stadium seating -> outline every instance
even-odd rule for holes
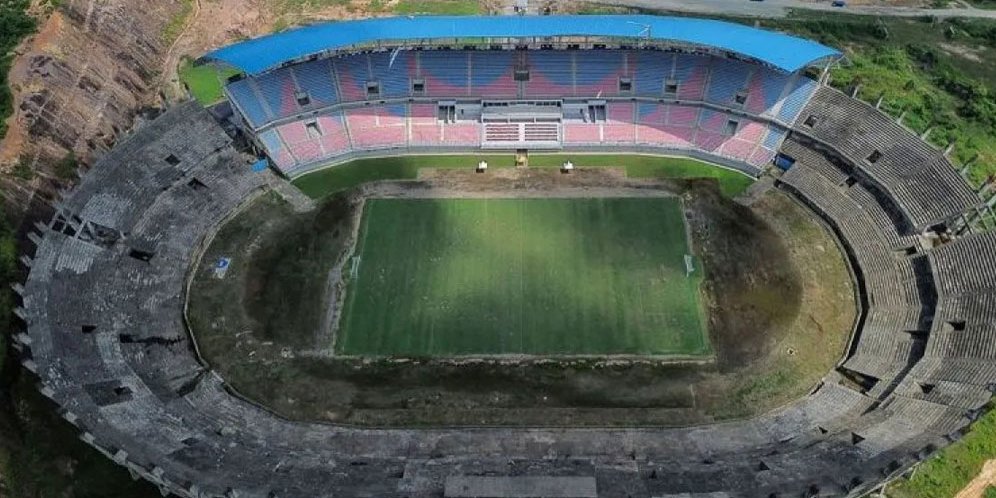
[[[425,95],[435,97],[458,97],[470,95],[470,58],[465,52],[457,51],[419,51],[418,56],[419,77],[424,78],[426,87]]]
[[[796,129],[831,145],[880,187],[888,192],[912,226],[920,228],[946,219],[979,203],[979,198],[961,177],[941,151],[936,150],[892,119],[870,106],[827,87],[818,87],[800,115],[801,123],[796,125]],[[791,102],[791,96],[784,104]]]
[[[812,125],[796,125],[789,137],[779,125],[707,106],[610,101],[605,122],[565,119],[565,141],[577,143],[605,143],[608,126],[633,126],[638,143],[698,145],[721,155],[744,156],[753,142],[752,159],[777,149],[796,160],[776,184],[809,206],[833,229],[853,267],[864,311],[846,359],[801,399],[754,418],[687,428],[529,428],[419,429],[363,428],[288,420],[236,395],[222,377],[200,363],[183,317],[183,296],[191,270],[210,269],[213,261],[200,262],[202,243],[247,200],[280,182],[268,172],[253,173],[213,117],[194,102],[181,103],[141,128],[101,158],[30,237],[37,247],[24,261],[31,274],[16,289],[24,332],[13,336],[25,367],[84,441],[133,473],[178,496],[315,496],[315,490],[338,490],[356,496],[440,496],[447,475],[598,475],[599,492],[607,496],[862,496],[959,437],[990,401],[996,378],[996,232],[958,235],[920,245],[919,228],[973,201],[942,155],[875,109],[820,87],[800,115],[816,117]],[[433,104],[387,103],[330,109],[306,118],[276,122],[256,135],[279,167],[342,151],[393,146],[414,139],[403,130],[412,127],[437,128],[441,140],[480,140],[478,122],[438,123]],[[286,78],[275,75],[262,86],[253,78],[227,87],[248,120],[264,125],[282,111]],[[128,236],[105,244],[58,230],[59,225],[86,223]],[[295,67],[289,79],[304,89],[299,72]],[[548,138],[549,127],[536,127],[531,132]]]
[[[248,120],[249,124],[252,128],[257,128],[265,124],[272,119],[270,113],[263,107],[262,100],[256,92],[254,79],[243,79],[230,83],[227,87],[230,98],[242,112],[242,115]]]
[[[334,159],[352,152],[385,148],[431,146],[473,147],[481,145],[482,131],[487,140],[494,142],[527,140],[538,142],[558,141],[557,128],[539,123],[521,128],[517,125],[492,124],[484,127],[477,121],[440,122],[437,118],[437,107],[431,104],[413,104],[409,107],[402,105],[381,105],[347,109],[345,113],[325,112],[314,118],[286,123],[260,134],[261,143],[280,170],[292,174],[302,166]],[[605,122],[587,122],[579,117],[565,120],[561,137],[567,145],[616,145],[635,144],[673,149],[697,149],[760,168],[769,163],[785,132],[760,123],[708,109],[675,105],[621,102],[607,104]],[[726,130],[731,120],[739,124],[734,132]]]
[[[565,116],[560,139],[566,144],[581,145],[635,144],[680,149],[697,149],[759,168],[771,162],[786,134],[777,126],[763,125],[764,118],[791,125],[815,91],[817,84],[803,75],[782,73],[761,66],[703,55],[645,50],[548,50],[526,51],[408,50],[364,53],[306,62],[228,84],[228,92],[252,128],[265,128],[274,121],[282,122],[300,114],[303,120],[314,119],[307,111],[318,110],[322,116],[332,116],[335,108],[347,103],[404,99],[413,95],[413,81],[425,82],[416,96],[427,98],[597,98],[607,99],[605,122],[596,122],[583,110],[576,116]],[[316,126],[320,137],[300,141],[302,127],[279,125],[277,136],[283,140],[283,147],[277,147],[270,133],[263,142],[281,171],[294,171],[301,166],[358,151],[409,146],[474,146],[491,136],[501,143],[501,126],[486,130],[475,118],[454,123],[437,121],[435,102],[415,102],[410,108],[392,104],[343,109],[335,120]],[[682,104],[611,101],[623,95],[678,99]],[[728,115],[722,108],[741,108],[759,120]],[[529,130],[550,139],[552,130],[540,125]],[[516,69],[529,70],[529,80],[515,81]],[[628,91],[620,91],[622,77],[633,84]],[[300,91],[310,98],[304,105],[295,98]],[[739,103],[734,98],[743,90],[746,101]],[[715,103],[720,109],[703,107],[699,102]]]
[[[568,144],[584,144],[588,145],[601,143],[603,141],[601,132],[602,126],[598,124],[590,123],[576,123],[573,122],[564,124],[564,141]]]
[[[790,90],[783,100],[780,108],[777,113],[777,118],[787,124],[793,124],[803,107],[810,98],[818,86],[815,81],[805,77],[797,77],[795,80],[790,82]],[[773,106],[768,109],[776,107]]]
[[[276,127],[278,142],[272,133],[261,134],[261,143],[282,171],[292,174],[313,163],[332,160],[352,152],[387,148],[444,146],[455,147],[479,147],[483,142],[518,144],[528,142],[548,144],[562,140],[565,145],[587,146],[636,145],[678,150],[697,150],[743,163],[756,170],[770,163],[786,135],[785,131],[761,122],[715,110],[695,106],[637,102],[608,102],[604,121],[594,122],[586,114],[565,118],[560,132],[556,123],[489,123],[484,125],[476,120],[439,121],[435,104],[399,104],[373,105],[346,109],[344,115],[336,111],[305,120],[282,124]],[[310,128],[305,123],[314,121]]]
[[[587,52],[572,51],[575,65],[574,76],[575,88],[574,95],[583,96],[601,96],[605,97],[619,95],[619,80],[623,77],[631,77],[631,72],[627,70],[628,52],[615,50],[596,50]]]
[[[480,124],[475,122],[463,122],[459,123],[453,123],[442,125],[442,144],[448,146],[477,146],[481,144],[481,138],[482,128]]]
[[[712,63],[706,100],[719,105],[731,106],[735,105],[734,98],[737,93],[746,89],[748,80],[753,70],[753,66],[742,62],[713,59]]]
[[[441,143],[442,139],[442,134],[441,130],[442,126],[437,117],[437,106],[429,104],[413,104],[410,108],[411,136],[411,143],[414,145],[437,145]]]
[[[330,114],[318,117],[316,121],[321,133],[319,140],[323,155],[329,157],[333,157],[345,153],[350,150],[349,136],[343,123],[341,114],[337,112]]]
[[[674,54],[645,50],[632,53],[629,58],[632,69],[634,89],[634,93],[641,96],[658,97],[663,94],[665,81],[671,76],[674,63]]]
[[[787,84],[792,79],[791,75],[776,72],[761,68],[757,68],[752,75],[747,86],[747,98],[745,108],[748,112],[756,115],[769,114],[779,102]]]
[[[404,97],[410,95],[410,82],[415,64],[411,57],[411,51],[402,50],[396,52],[384,52],[369,54],[370,64],[370,79],[379,83],[380,89],[379,98],[388,98]]]
[[[537,51],[527,53],[529,63],[530,77],[529,81],[525,83],[525,89],[524,96],[529,97],[558,97],[575,95],[574,86],[574,51]]]
[[[729,121],[727,114],[717,111],[709,109],[703,109],[700,114],[698,125],[699,128],[704,131],[717,134],[723,133]]]
[[[437,109],[435,105],[412,104],[409,118],[411,130],[409,145],[414,146],[476,146],[481,144],[481,125],[476,122],[461,121],[453,123],[442,123],[437,118]]]
[[[302,91],[307,93],[311,101],[311,107],[321,107],[331,105],[338,102],[338,98],[331,63],[326,59],[304,63],[294,66],[289,69],[294,75],[295,80]]]
[[[386,105],[347,109],[345,114],[354,150],[394,147],[402,147],[407,144],[406,131],[406,111],[404,105]]]
[[[404,50],[363,53],[304,62],[228,84],[228,93],[251,127],[258,130],[273,122],[347,103],[420,97],[497,99],[508,98],[613,98],[624,96],[671,98],[686,102],[707,102],[730,108],[741,108],[753,115],[792,124],[817,87],[816,83],[805,76],[781,73],[761,66],[703,55],[645,50],[540,50],[536,51],[448,50]],[[520,82],[515,80],[516,69],[528,70],[528,80]],[[738,103],[735,98],[740,91],[745,91],[745,102]],[[626,90],[619,89],[624,78],[632,85]],[[416,82],[425,84],[419,90],[413,89]],[[673,126],[693,125],[668,121]]]
[[[255,81],[264,100],[264,104],[269,108],[272,116],[279,117],[292,115],[298,108],[295,96],[296,87],[289,70],[279,70],[256,77]]]
[[[289,171],[296,165],[297,161],[286,146],[278,133],[278,129],[270,129],[260,134],[259,136],[270,157],[273,159],[275,165],[282,171]]]
[[[685,54],[676,54],[674,77],[675,81],[678,86],[677,99],[685,101],[699,101],[704,99],[710,67],[710,63],[709,59],[705,57]]]
[[[666,122],[668,125],[680,127],[693,128],[698,125],[700,113],[700,109],[696,107],[678,105],[668,106]]]
[[[663,124],[666,122],[667,112],[670,106],[666,106],[655,103],[641,102],[637,104],[637,116],[636,120],[637,124],[643,124],[652,125]]]
[[[360,101],[367,99],[367,83],[370,79],[369,65],[369,61],[366,54],[360,54],[342,57],[332,59],[333,66],[340,90],[341,100],[348,102]]]
[[[514,73],[517,54],[513,52],[472,52],[470,54],[470,94],[485,98],[508,97],[517,97],[518,86],[514,79]]]

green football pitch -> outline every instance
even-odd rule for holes
[[[691,276],[686,274],[686,255],[690,254],[680,200],[672,197],[645,198],[516,199],[367,199],[353,259],[346,269],[351,273],[335,348],[337,354],[355,356],[563,355],[600,355],[619,354],[693,357],[711,354],[698,295],[702,274],[696,258]]]

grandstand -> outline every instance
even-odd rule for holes
[[[177,106],[118,144],[56,208],[55,216],[37,226],[28,280],[17,288],[25,332],[16,336],[24,366],[38,377],[41,390],[99,452],[166,491],[183,497],[364,496],[463,496],[463,487],[493,483],[513,496],[557,485],[600,496],[861,496],[959,437],[996,391],[996,232],[964,234],[962,215],[982,202],[943,155],[877,110],[821,85],[803,70],[832,60],[836,52],[811,42],[713,21],[604,15],[589,23],[567,17],[369,20],[315,26],[248,41],[208,55],[247,72],[225,88],[244,128],[281,174],[291,176],[363,155],[493,148],[660,151],[706,157],[757,176],[777,157],[781,166],[776,185],[812,209],[831,227],[844,249],[859,288],[861,316],[848,354],[810,394],[784,407],[753,419],[689,428],[505,428],[367,429],[288,421],[235,395],[199,356],[184,317],[185,278],[202,245],[225,217],[278,180],[269,172],[252,172],[212,116],[191,102]],[[463,39],[495,38],[481,50],[466,50]],[[629,22],[653,26],[655,38],[642,36]],[[537,38],[566,38],[543,48]]]
[[[808,67],[821,68],[834,59],[836,52],[801,41],[810,57],[783,64],[777,51],[726,47],[725,25],[703,24],[705,40],[641,40],[637,48],[631,39],[586,39],[584,43],[555,42],[539,36],[543,29],[524,27],[510,19],[494,18],[473,23],[459,50],[444,40],[428,39],[390,43],[385,40],[362,51],[345,50],[357,39],[341,40],[312,53],[283,45],[300,32],[272,36],[269,42],[288,51],[286,63],[263,67],[243,56],[246,49],[260,42],[254,40],[212,52],[206,58],[241,68],[246,76],[226,84],[226,92],[248,133],[281,173],[293,178],[319,167],[342,163],[372,151],[417,152],[423,148],[593,151],[608,146],[630,145],[661,152],[693,153],[718,160],[755,175],[771,162],[781,141],[819,84],[804,71]],[[687,20],[633,16],[602,16],[597,20],[624,31],[636,23],[652,22],[673,32],[686,29]],[[494,29],[537,31],[518,43],[483,35]],[[297,132],[287,141],[288,122],[303,122],[312,132],[306,141]],[[345,114],[344,126],[327,128],[315,124],[321,117],[335,119]],[[782,35],[754,31],[766,35],[773,46],[788,42]],[[446,17],[417,23],[446,23]],[[364,23],[395,23],[391,19]],[[415,29],[410,22],[403,29]]]
[[[776,69],[705,54],[693,54],[654,49],[631,49],[518,51],[488,50],[407,50],[339,56],[291,65],[228,83],[226,91],[248,130],[281,173],[294,177],[318,167],[345,162],[362,153],[380,149],[417,150],[424,147],[551,150],[585,150],[611,145],[638,145],[667,152],[693,150],[747,165],[746,171],[755,174],[772,161],[781,139],[818,85],[801,72],[785,73]],[[290,122],[303,122],[313,127],[309,140],[273,136],[272,129],[287,130]],[[337,116],[346,113],[345,126],[328,129],[313,126],[317,118]],[[379,115],[398,117],[384,130],[377,119],[360,118]],[[336,142],[336,147],[320,147],[318,142]]]

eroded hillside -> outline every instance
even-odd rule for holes
[[[76,160],[85,165],[91,164],[133,125],[141,110],[186,97],[175,73],[183,57],[197,57],[210,49],[253,36],[320,19],[339,19],[415,11],[429,4],[454,4],[446,8],[491,10],[499,1],[448,0],[440,2],[353,0],[66,0],[53,9],[50,1],[34,0],[31,11],[39,20],[38,32],[26,40],[16,52],[10,76],[15,112],[8,120],[9,128],[0,145],[0,192],[9,203],[8,209],[22,212],[36,194],[49,195],[74,178]]]
[[[156,80],[166,47],[162,36],[164,28],[181,8],[182,0],[68,0],[45,17],[37,34],[25,41],[14,62],[10,77],[15,106],[9,129],[0,147],[0,163],[7,172],[22,163],[18,175],[4,175],[3,190],[11,202],[22,205],[35,190],[44,190],[59,176],[66,177],[66,171],[56,176],[55,165],[69,150],[84,161],[90,161],[113,144],[118,135],[129,128],[137,111],[155,95]]]

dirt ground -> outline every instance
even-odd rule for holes
[[[209,51],[237,41],[262,35],[278,30],[319,20],[344,20],[385,15],[390,12],[390,7],[398,0],[391,0],[374,5],[368,0],[355,0],[348,2],[318,2],[279,0],[193,0],[194,5],[185,28],[175,41],[163,63],[162,72],[162,89],[171,99],[185,96],[177,74],[181,61],[185,56],[194,59]]]
[[[749,208],[722,197],[714,181],[666,181],[626,179],[621,171],[602,170],[563,175],[554,170],[510,170],[483,175],[452,171],[426,172],[418,181],[371,184],[336,197],[315,212],[295,215],[276,195],[265,197],[221,230],[200,264],[189,296],[191,325],[208,362],[239,391],[289,417],[375,425],[687,425],[749,415],[774,408],[803,394],[840,358],[854,319],[854,301],[846,266],[831,237],[801,208],[777,190],[767,193]],[[682,195],[696,250],[707,270],[704,299],[709,305],[710,339],[717,353],[714,364],[672,364],[650,361],[563,360],[504,363],[499,361],[453,362],[429,359],[381,360],[331,358],[317,331],[327,315],[327,276],[339,254],[346,249],[359,204],[365,195],[526,196],[544,195],[599,196],[641,193]],[[211,277],[214,262],[223,255],[234,259],[224,280]]]
[[[992,486],[996,486],[996,460],[991,460],[986,462],[978,475],[963,489],[953,498],[983,498],[987,489]]]

